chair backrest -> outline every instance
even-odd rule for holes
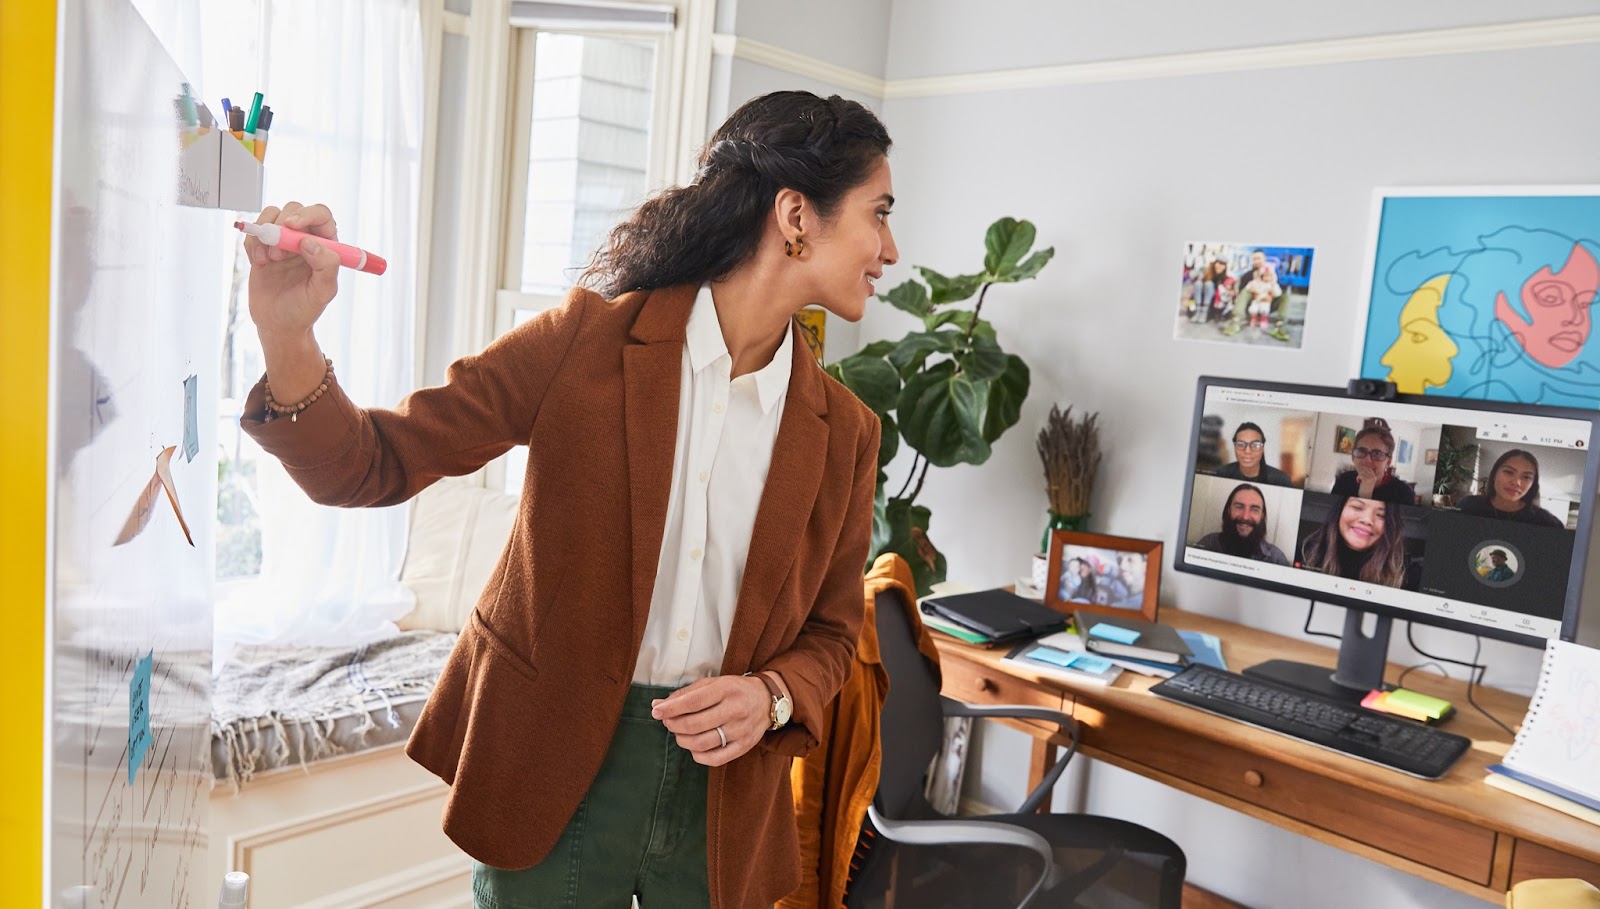
[[[925,780],[931,764],[943,740],[943,711],[940,700],[940,679],[936,666],[917,647],[918,634],[899,590],[887,590],[876,594],[875,611],[880,657],[889,679],[889,688],[881,715],[882,763],[875,805],[885,817],[902,820],[926,817],[932,814],[924,796]]]

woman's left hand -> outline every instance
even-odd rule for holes
[[[769,729],[772,699],[764,683],[755,677],[725,675],[701,679],[675,691],[666,698],[652,702],[652,715],[673,732],[680,747],[691,752],[696,762],[709,766],[719,766],[737,758],[753,748]],[[724,745],[716,730],[720,726],[726,741]]]

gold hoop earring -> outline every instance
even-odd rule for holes
[[[787,257],[794,258],[800,256],[804,250],[804,242],[802,237],[797,237],[792,241],[785,241],[785,253]]]

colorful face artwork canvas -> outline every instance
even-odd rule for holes
[[[1359,364],[1360,376],[1394,381],[1399,391],[1505,401],[1600,408],[1600,342],[1591,317],[1600,281],[1600,186],[1381,190],[1375,199],[1373,236],[1369,246],[1366,331]]]

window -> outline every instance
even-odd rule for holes
[[[505,224],[491,327],[496,335],[561,302],[615,224],[659,188],[683,179],[683,165],[703,137],[706,87],[695,88],[691,105],[669,87],[686,85],[685,70],[702,54],[708,60],[711,0],[688,0],[675,6],[650,3],[512,3],[513,31],[508,69],[511,82]],[[489,482],[510,492],[519,492],[526,465],[526,449],[519,446],[490,468]],[[690,22],[703,24],[704,49],[691,42]]]

